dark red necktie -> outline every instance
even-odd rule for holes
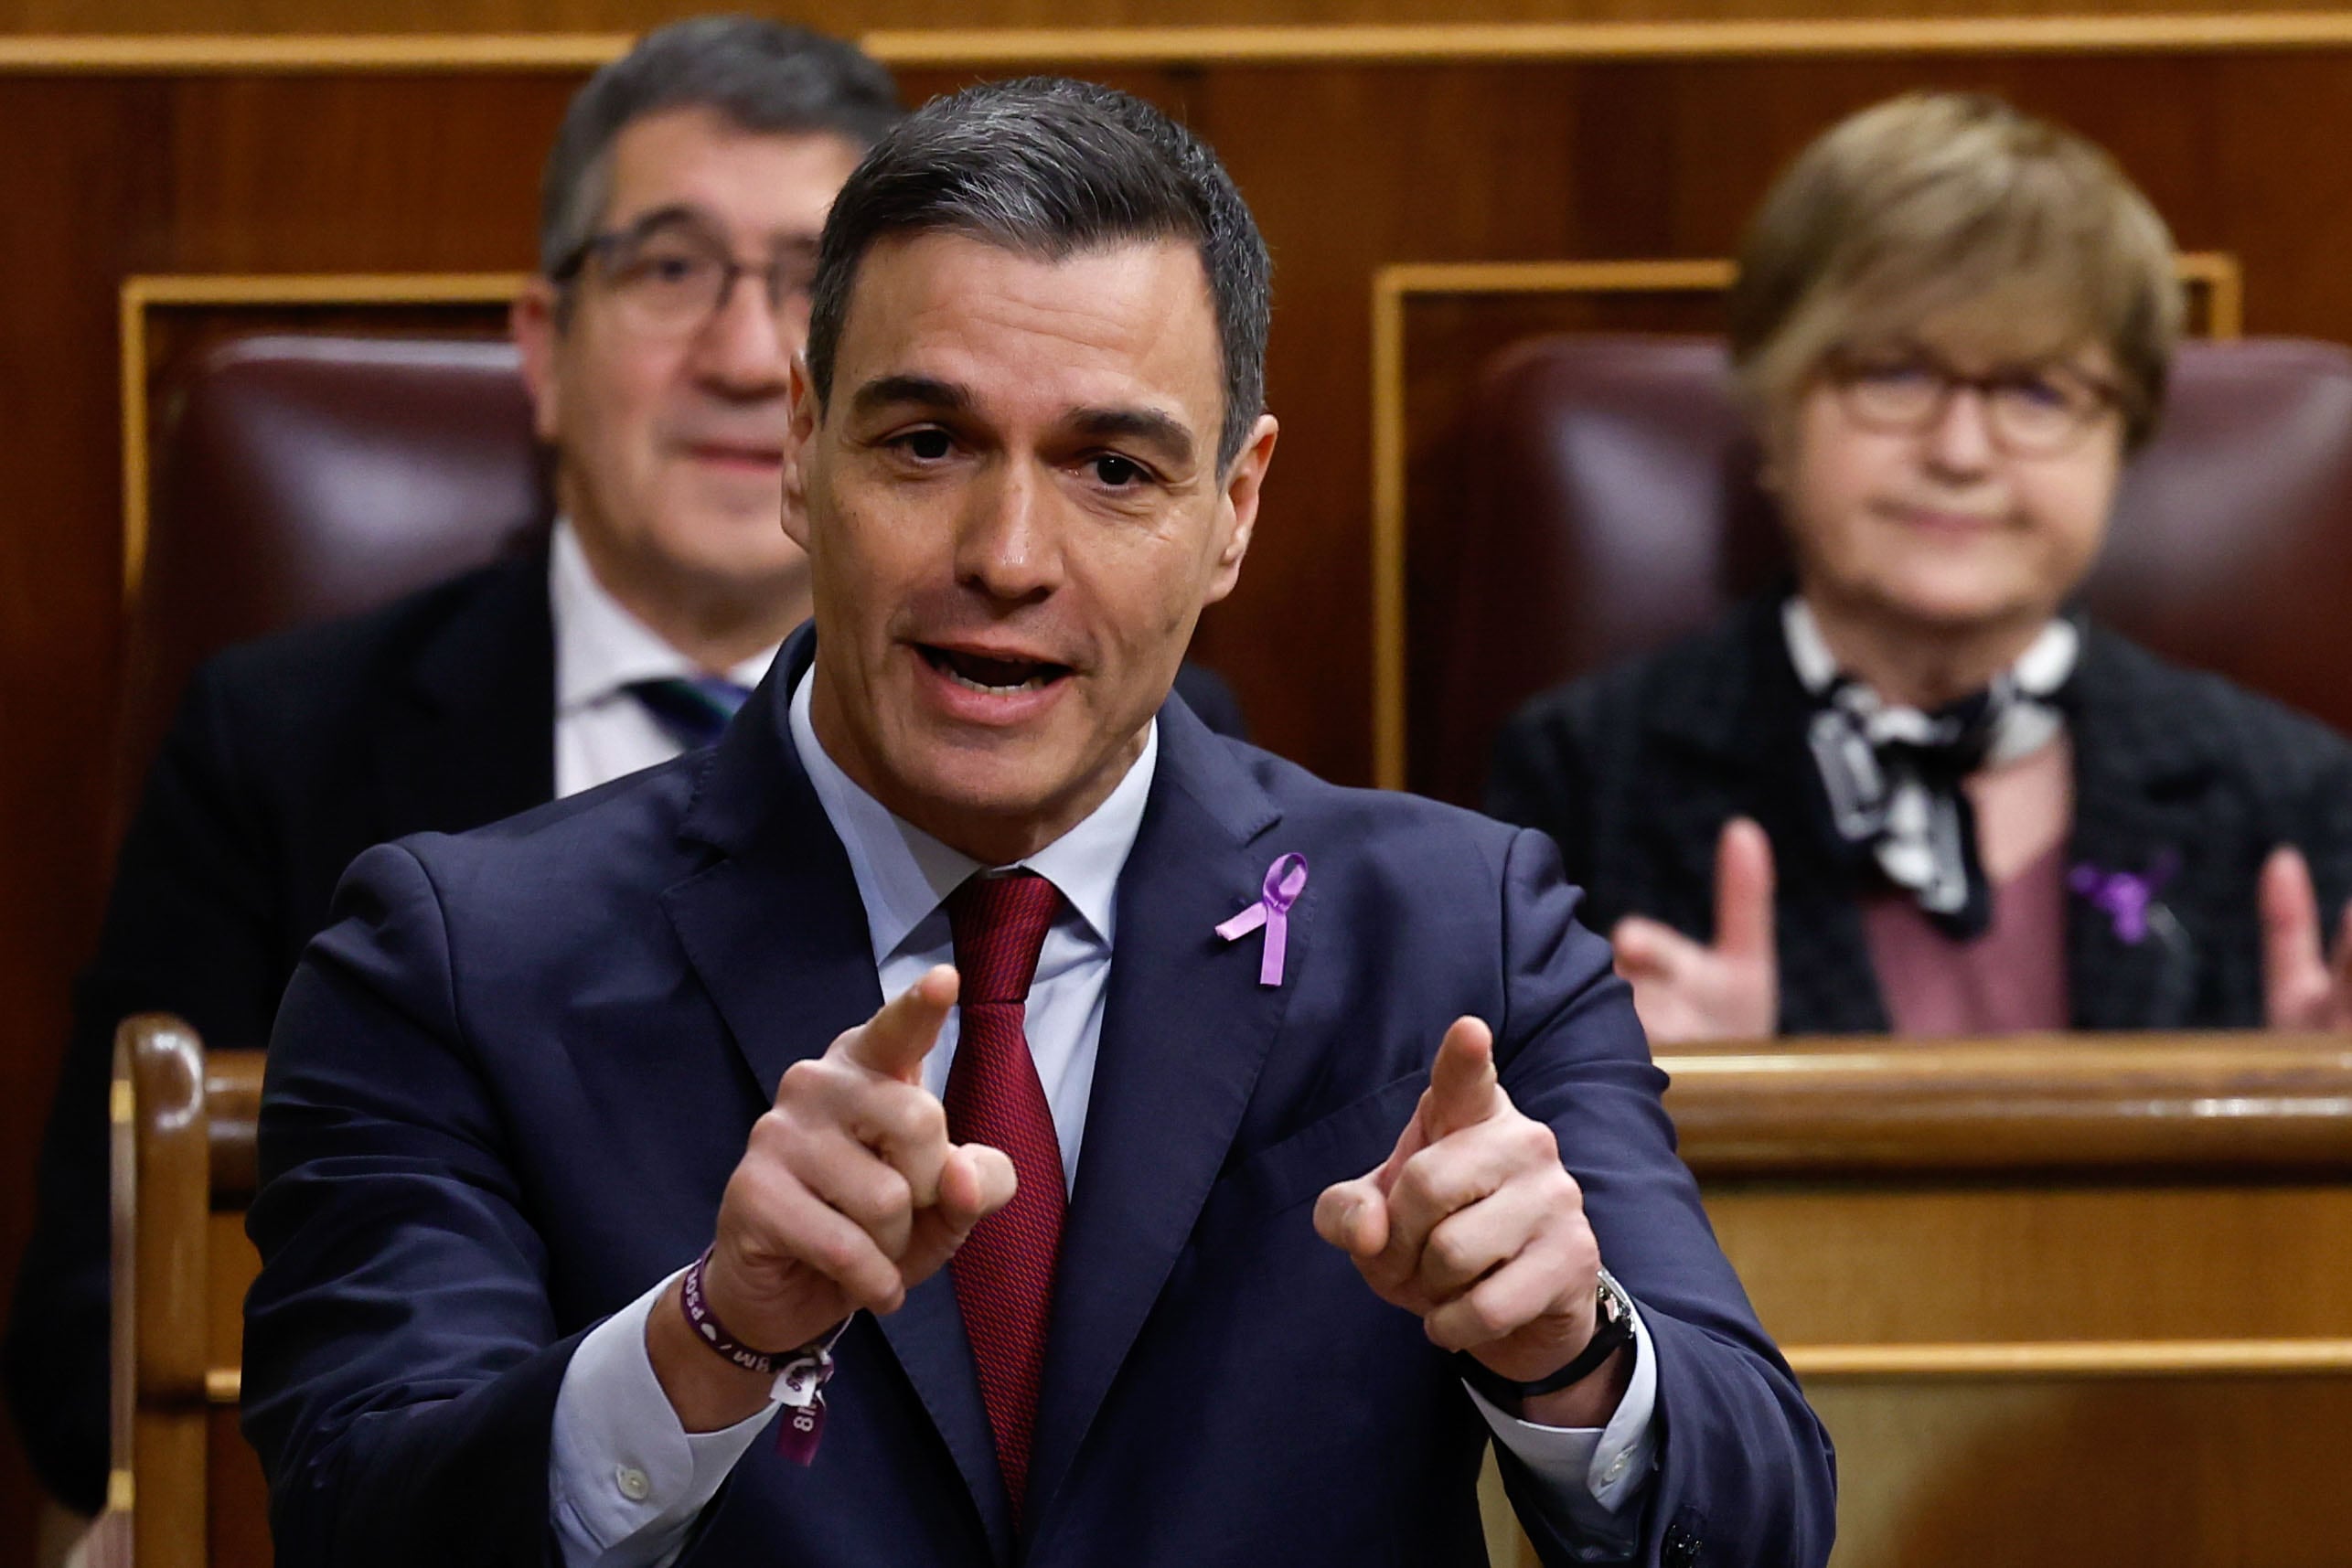
[[[1005,1151],[1016,1169],[1017,1194],[1003,1209],[978,1222],[950,1262],[952,1282],[975,1358],[983,1400],[1016,1520],[1022,1507],[1065,1197],[1065,1179],[1055,1127],[1025,1036],[1025,1005],[1043,941],[1062,902],[1052,882],[1025,869],[1000,875],[975,874],[948,898],[959,991],[960,1027],[945,1099],[949,1136],[956,1141],[982,1143]]]

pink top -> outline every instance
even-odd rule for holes
[[[1908,894],[1890,891],[1865,898],[1863,909],[1868,949],[1895,1033],[1907,1036],[1973,1035],[2065,1029],[2071,1019],[2066,968],[2065,844],[2062,837],[1993,891],[1992,923],[1983,935],[1972,941],[1955,940],[1935,926]]]

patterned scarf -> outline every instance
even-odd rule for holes
[[[1887,880],[1913,894],[1924,912],[1947,934],[1964,940],[1983,935],[1991,919],[1991,890],[1978,853],[1974,811],[1962,782],[1978,769],[2022,759],[2055,739],[2066,726],[2058,698],[2079,659],[2079,634],[2068,620],[2052,620],[2015,664],[1982,691],[1929,712],[1887,703],[1874,689],[1839,670],[1808,605],[1793,595],[1782,607],[1783,630],[1792,666],[1815,705],[1808,728],[1808,741],[1826,789],[1834,832],[1846,848],[1868,851]]]

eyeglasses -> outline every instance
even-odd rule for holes
[[[1882,353],[1842,352],[1830,356],[1825,370],[1845,412],[1857,425],[1887,433],[1921,433],[1940,422],[1957,391],[1975,391],[1984,410],[1987,429],[1994,445],[2012,456],[2053,456],[2069,451],[2124,399],[2119,387],[2062,361],[2000,367],[1981,375],[1964,374],[1922,347],[1906,345]]]
[[[595,258],[598,273],[625,327],[647,336],[668,337],[691,334],[724,309],[737,282],[747,275],[760,280],[769,310],[777,316],[806,310],[816,271],[815,247],[806,244],[785,248],[764,266],[737,261],[725,240],[699,220],[673,214],[657,214],[630,227],[592,236],[551,278],[567,286],[581,277],[590,258]]]

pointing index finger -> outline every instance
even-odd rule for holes
[[[1505,1102],[1492,1059],[1492,1034],[1488,1025],[1474,1017],[1463,1017],[1448,1029],[1432,1065],[1427,1109],[1429,1141],[1434,1143],[1455,1131],[1493,1116]]]
[[[888,1001],[865,1024],[847,1032],[834,1047],[848,1060],[876,1072],[911,1084],[919,1081],[923,1061],[935,1044],[940,1028],[957,999],[958,985],[957,971],[948,965],[935,965],[913,985]]]

